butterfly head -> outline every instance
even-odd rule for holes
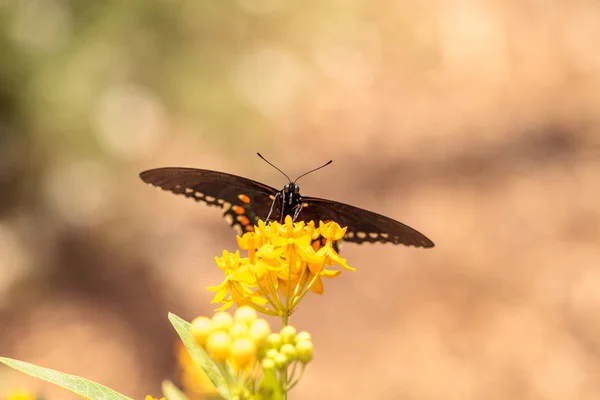
[[[303,207],[302,198],[300,194],[300,188],[296,183],[299,179],[332,163],[332,160],[319,167],[309,171],[301,175],[293,181],[283,171],[267,160],[259,153],[257,153],[258,156],[281,173],[288,179],[289,183],[285,185],[283,189],[278,193],[276,197],[280,197],[281,207],[281,215],[280,222],[283,222],[284,217],[287,215],[293,216],[294,221],[297,219]],[[273,199],[273,204],[267,218],[267,221],[269,219],[273,210],[276,199]]]
[[[301,201],[300,191],[300,187],[296,184],[291,182],[284,186],[282,191],[283,199],[285,199],[286,205],[294,205]]]
[[[300,189],[299,185],[296,184],[292,182],[291,182],[287,184],[286,184],[283,189],[286,194],[299,194]]]

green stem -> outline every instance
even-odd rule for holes
[[[289,316],[288,313],[284,313],[282,316],[282,328],[288,325],[288,320]]]
[[[288,367],[286,366],[281,376],[282,380],[283,396],[283,400],[287,400],[288,382]],[[289,314],[288,310],[285,310],[281,317],[282,321],[282,327],[288,326],[288,322]]]

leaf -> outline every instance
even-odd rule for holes
[[[59,386],[71,391],[86,398],[94,400],[134,400],[104,386],[89,380],[77,376],[64,373],[35,365],[21,361],[3,357],[0,357],[0,362],[12,368],[37,378],[41,379]]]
[[[217,391],[221,397],[227,400],[231,400],[231,396],[227,382],[228,381],[234,382],[234,378],[228,370],[221,370],[210,357],[196,342],[189,330],[191,324],[170,312],[168,318],[179,335],[183,343],[187,349],[196,365],[200,367],[206,374],[214,385]],[[224,373],[228,376],[224,377]]]
[[[162,382],[162,390],[163,394],[167,400],[189,400],[187,396],[175,385],[170,380],[166,380]]]

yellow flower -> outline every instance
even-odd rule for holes
[[[239,304],[243,304],[248,301],[258,304],[263,304],[267,302],[254,289],[258,287],[256,279],[256,275],[251,272],[249,266],[248,259],[241,259],[238,251],[232,254],[225,250],[221,258],[215,257],[217,266],[223,270],[225,274],[225,279],[221,284],[208,287],[207,290],[211,292],[217,292],[211,303],[223,302],[223,306],[218,310],[223,310],[228,308],[235,303]]]
[[[337,223],[331,221],[326,223],[320,220],[319,225],[319,229],[322,236],[328,240],[334,241],[341,240],[344,236],[348,227],[341,228]]]
[[[35,393],[25,389],[13,389],[6,394],[4,398],[6,400],[34,400],[37,398],[36,397]]]
[[[146,400],[165,400],[165,397],[157,398],[152,397],[154,396],[148,395],[147,395],[145,399]]]
[[[302,222],[294,223],[289,215],[282,224],[275,221],[267,223],[259,220],[253,231],[237,237],[239,248],[248,252],[248,257],[241,257],[239,250],[234,253],[224,251],[222,257],[216,257],[217,266],[225,272],[225,279],[221,284],[207,288],[212,292],[216,292],[211,303],[223,303],[219,310],[226,309],[234,304],[251,306],[260,312],[283,317],[291,314],[301,299],[310,291],[320,294],[324,293],[322,278],[333,278],[339,275],[342,271],[330,268],[336,265],[348,270],[354,271],[336,251],[334,244],[343,238],[346,230],[334,222],[319,222],[318,227],[311,221],[307,223]]]

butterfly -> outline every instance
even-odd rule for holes
[[[336,201],[300,195],[300,188],[296,183],[298,179],[331,163],[331,161],[320,167],[303,174],[294,181],[258,153],[260,157],[285,175],[289,182],[280,190],[256,181],[227,173],[202,169],[178,167],[169,167],[152,169],[140,173],[141,179],[145,182],[171,192],[223,209],[225,219],[239,234],[252,231],[260,218],[264,221],[275,220],[282,222],[288,214],[295,221],[313,221],[318,225],[319,221],[333,221],[348,228],[342,241],[356,243],[389,243],[428,248],[433,247],[434,243],[424,235],[411,227],[380,214]]]

